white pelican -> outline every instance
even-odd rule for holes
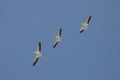
[[[37,62],[39,58],[40,56],[41,58],[41,43],[39,41],[38,45],[37,50],[38,51],[34,52],[35,56],[33,64],[34,67]]]
[[[82,23],[81,30],[80,28],[80,33],[81,33],[88,28],[88,25],[92,17],[93,16],[89,16],[88,19],[87,18],[85,23]]]
[[[61,39],[61,37],[62,29],[60,27],[58,34],[55,38],[55,41],[53,45],[53,48],[55,48],[58,43]]]

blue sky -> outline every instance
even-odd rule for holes
[[[0,80],[58,80],[120,80],[120,35],[119,37],[120,31],[119,21],[120,17],[120,9],[119,0],[98,0],[100,1],[94,0],[0,0],[0,64]],[[34,57],[33,51],[34,53],[36,50],[37,44],[40,41],[42,45],[42,56],[34,68],[32,65]],[[52,46],[54,39],[60,27],[63,29],[62,35],[62,39],[55,49],[52,48]],[[81,24],[91,15],[92,17],[91,21],[87,30],[80,34],[79,31]]]

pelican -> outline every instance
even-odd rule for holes
[[[53,45],[53,48],[55,48],[58,43],[59,41],[60,43],[61,37],[62,29],[60,27],[58,34],[55,38],[55,41]]]
[[[92,17],[93,16],[89,16],[88,19],[87,18],[85,23],[82,23],[81,30],[80,28],[80,33],[81,33],[88,28],[88,25]]]
[[[41,42],[38,43],[37,51],[33,53],[35,54],[35,56],[33,64],[34,67],[38,61],[38,60],[41,56]]]

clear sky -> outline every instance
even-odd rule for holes
[[[120,80],[120,24],[119,26],[120,20],[120,0],[0,0],[0,80]],[[34,52],[36,51],[37,43],[40,41],[42,45],[42,56],[34,67],[32,66],[34,57],[33,51]],[[57,34],[59,27],[63,29],[61,42],[57,45],[56,49],[52,48],[52,45],[54,41],[54,38]],[[90,23],[87,30],[80,34],[79,32],[81,25],[88,17],[88,16],[92,16]]]

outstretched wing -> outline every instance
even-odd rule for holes
[[[38,43],[37,51],[39,51],[40,53],[41,49],[41,42]]]
[[[55,48],[58,43],[57,40],[55,43],[54,41],[53,48]]]
[[[38,61],[39,58],[37,57],[35,57],[33,64],[34,67]]]
[[[93,16],[89,16],[85,23],[89,24],[90,21],[92,17]]]
[[[81,33],[85,30],[83,29],[84,30],[80,30],[80,34]]]
[[[62,30],[60,27],[58,34],[58,36],[61,36]]]

